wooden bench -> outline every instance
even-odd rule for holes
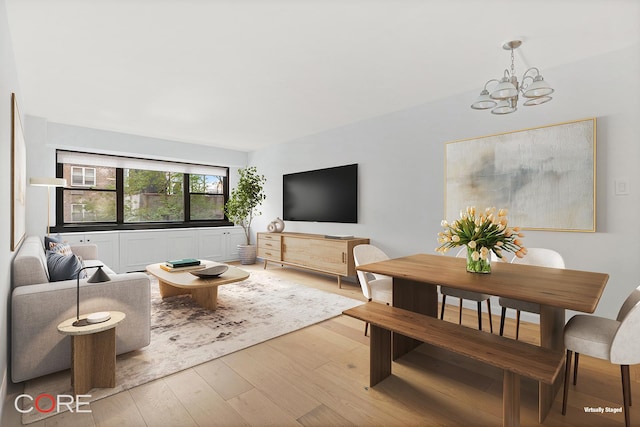
[[[504,370],[503,385],[503,426],[520,426],[520,376],[524,376],[546,384],[553,384],[561,369],[564,359],[563,352],[537,346],[443,321],[436,318],[402,309],[373,302],[369,302],[360,306],[343,311],[345,315],[367,322],[371,325],[370,340],[370,386],[374,386],[391,374],[391,331],[465,356]]]

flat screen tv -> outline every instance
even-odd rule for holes
[[[283,175],[283,220],[300,221],[346,223],[357,223],[358,187],[358,164],[342,166]]]

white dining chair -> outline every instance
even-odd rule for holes
[[[565,268],[565,264],[562,256],[557,252],[553,250],[544,248],[528,248],[527,255],[522,258],[514,257],[511,263],[516,264],[531,265],[554,268]],[[540,305],[535,303],[528,302],[515,299],[500,297],[498,302],[501,306],[500,335],[503,336],[507,308],[516,309],[516,341],[519,337],[520,317],[522,311],[538,314],[540,314]]]
[[[625,421],[627,427],[631,425],[630,421],[629,406],[631,406],[631,394],[629,365],[640,363],[640,341],[637,336],[640,329],[640,285],[629,295],[621,307],[615,320],[592,315],[576,315],[571,318],[564,328],[564,344],[566,348],[566,356],[565,377],[562,414],[566,414],[569,381],[571,366],[571,354],[575,351],[575,363],[573,384],[577,386],[577,373],[580,354],[602,359],[621,366],[621,372]]]
[[[443,286],[441,286],[440,291],[443,297],[441,306],[440,319],[443,320],[447,295],[451,296],[459,299],[459,325],[462,321],[462,310],[463,300],[477,301],[478,326],[478,330],[482,330],[482,314],[481,305],[482,301],[486,301],[489,315],[490,332],[493,333],[491,310],[490,299],[490,295]],[[467,252],[467,248],[463,247],[456,255],[457,258],[466,257]],[[494,256],[492,252],[492,257]]]
[[[359,280],[364,297],[369,301],[373,301],[390,305],[392,304],[392,278],[388,276],[361,271],[357,271],[357,275]],[[370,263],[387,260],[389,258],[382,250],[375,246],[368,244],[362,244],[354,247],[353,253],[355,265],[358,266]],[[365,335],[367,335],[368,329],[368,323],[365,323]]]

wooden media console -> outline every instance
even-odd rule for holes
[[[265,270],[268,262],[272,262],[311,270],[336,276],[341,288],[341,277],[352,276],[356,274],[353,249],[357,245],[370,243],[368,238],[333,238],[322,235],[301,233],[269,233],[257,233],[257,255],[264,260]]]

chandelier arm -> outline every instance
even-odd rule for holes
[[[523,95],[525,91],[529,85],[530,84],[534,82],[534,77],[525,74],[523,76],[521,84],[519,90]],[[528,84],[526,84],[527,79],[529,79],[532,81]]]
[[[492,82],[500,83],[499,82],[499,80],[495,79],[490,79],[492,80],[487,81],[484,86],[484,89],[482,90],[487,90],[487,86]]]
[[[527,69],[523,75],[523,82],[525,77],[531,77],[527,74],[531,71],[534,70],[536,74],[535,75],[534,77],[537,76],[542,75],[537,67],[532,67],[528,69]],[[530,78],[534,79],[533,78],[533,77]]]

